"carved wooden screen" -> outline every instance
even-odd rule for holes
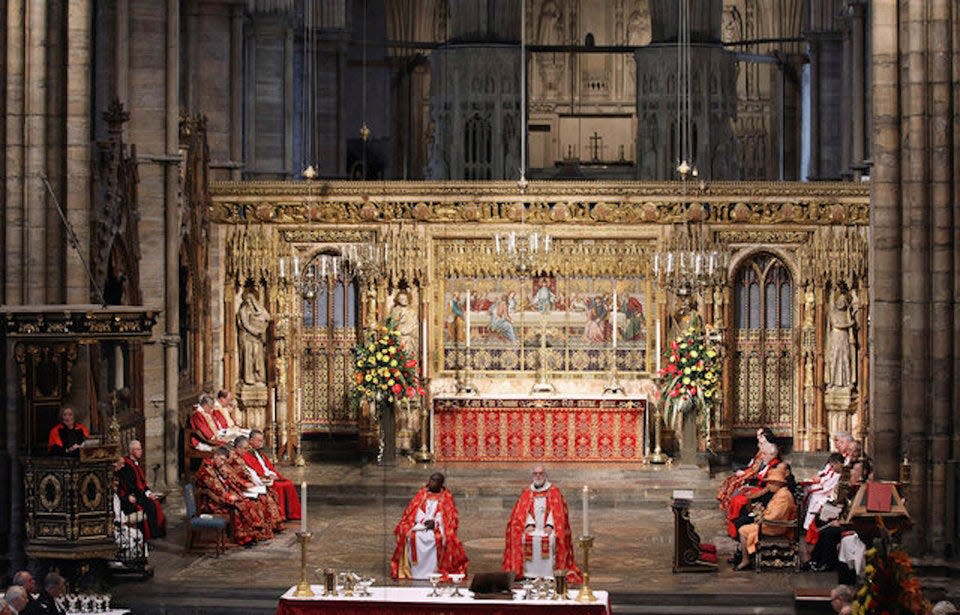
[[[734,344],[735,429],[753,429],[759,426],[791,430],[793,421],[794,361],[792,340],[793,332],[793,286],[790,272],[780,259],[762,252],[743,264],[736,274],[734,314],[735,325]]]
[[[356,283],[336,282],[320,288],[318,292],[302,297],[303,327],[301,368],[302,378],[302,421],[304,432],[329,431],[352,433],[357,432],[357,414],[349,399],[350,391],[349,383],[352,376],[352,351],[355,344],[359,316],[358,301],[359,292]]]

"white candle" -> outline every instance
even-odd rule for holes
[[[617,347],[617,322],[618,300],[618,293],[616,288],[614,288],[613,295],[612,329],[612,334],[613,348],[616,349]]]
[[[301,532],[307,532],[308,522],[308,495],[307,482],[303,481],[301,484]]]
[[[279,277],[284,279],[285,275],[285,258],[281,257],[279,260]]]
[[[655,348],[656,362],[656,370],[658,374],[661,367],[661,351],[660,328],[660,321],[658,318],[656,321]]]
[[[466,295],[466,303],[465,307],[466,313],[466,345],[468,349],[470,347],[471,335],[471,295],[470,290],[467,290]]]
[[[588,505],[589,497],[589,487],[584,484],[582,491],[582,519],[583,523],[582,534],[584,536],[590,536],[589,521],[589,509]]]
[[[277,418],[277,402],[276,387],[271,388],[271,410],[272,422],[276,424]]]

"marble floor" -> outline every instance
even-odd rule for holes
[[[610,591],[616,604],[691,604],[696,596],[720,606],[747,600],[753,605],[789,605],[797,588],[828,588],[836,583],[836,575],[786,572],[734,572],[725,562],[735,545],[723,532],[723,520],[711,497],[721,477],[711,478],[703,470],[649,466],[590,466],[586,469],[569,465],[550,468],[551,480],[567,493],[574,533],[579,533],[582,521],[580,491],[583,484],[591,485],[590,524],[596,542],[590,557],[592,587]],[[389,560],[394,548],[393,530],[408,499],[431,471],[443,471],[459,506],[460,536],[470,559],[470,573],[499,570],[506,523],[513,502],[529,478],[528,465],[418,467],[401,464],[393,467],[346,465],[318,465],[282,469],[291,480],[309,482],[308,524],[313,536],[308,548],[308,567],[313,582],[315,569],[329,567],[376,577],[379,583],[389,583]],[[260,601],[276,596],[297,581],[300,560],[294,525],[271,541],[248,549],[232,548],[219,558],[195,554],[183,555],[182,501],[171,493],[167,508],[172,528],[166,540],[156,542],[150,558],[156,575],[148,581],[124,584],[117,589],[120,600],[149,602],[151,593],[182,598],[199,585],[258,596]],[[696,490],[691,516],[703,541],[717,544],[721,561],[718,573],[672,573],[673,517],[669,507],[671,490],[684,487]],[[793,612],[771,609],[750,612]]]

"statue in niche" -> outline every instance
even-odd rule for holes
[[[641,154],[641,177],[644,179],[657,179],[657,166],[656,135],[653,133],[656,126],[654,118],[648,118],[648,122],[647,127],[642,137]]]
[[[546,0],[541,9],[539,22],[538,37],[539,43],[543,45],[558,45],[562,43],[562,15],[556,3],[552,0]]]
[[[825,379],[828,389],[851,389],[856,382],[853,358],[853,350],[855,343],[855,322],[849,299],[845,292],[838,290],[834,298],[833,304],[828,313],[827,346],[827,362],[825,370]]]
[[[401,290],[396,293],[393,302],[393,306],[388,315],[393,321],[398,331],[400,341],[410,357],[414,358],[418,357],[418,341],[417,312],[410,304],[411,300],[408,290]]]
[[[271,318],[270,314],[260,302],[253,291],[247,289],[243,294],[243,300],[237,312],[238,338],[240,350],[240,373],[242,382],[247,385],[266,384],[265,350],[266,334]]]
[[[649,14],[645,11],[638,9],[630,14],[627,24],[627,45],[634,46],[638,46],[646,44],[650,40],[649,28]]]

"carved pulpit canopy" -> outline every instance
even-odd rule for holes
[[[66,304],[55,306],[50,305],[36,306],[0,306],[0,335],[9,339],[38,341],[45,340],[111,340],[145,338],[150,336],[158,318],[159,310],[142,306],[105,306],[80,304]]]

